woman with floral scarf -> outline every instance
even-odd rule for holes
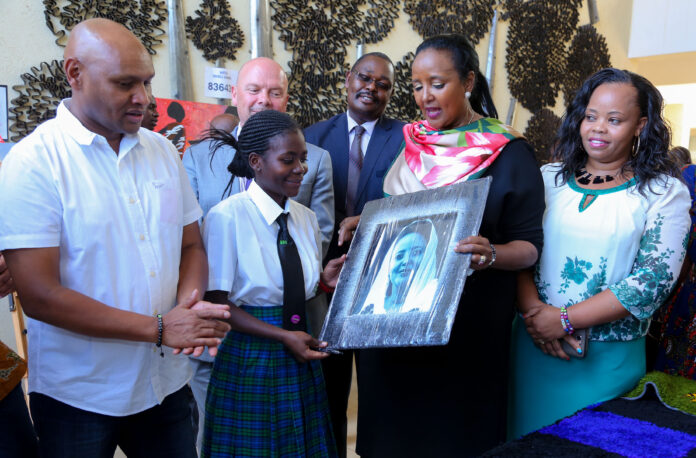
[[[466,283],[453,326],[450,342],[446,346],[432,347],[361,350],[357,358],[359,394],[357,453],[364,457],[473,456],[494,447],[505,438],[509,338],[514,309],[516,271],[534,265],[541,251],[544,204],[543,183],[531,147],[513,130],[496,119],[497,114],[485,79],[479,70],[476,52],[467,39],[459,35],[442,35],[427,39],[418,47],[412,69],[413,93],[424,119],[404,126],[405,145],[385,177],[384,192],[390,195],[403,194],[488,176],[493,178],[479,235],[461,240],[454,251],[472,254],[470,264],[473,273]],[[345,221],[341,234],[346,235],[354,222]]]

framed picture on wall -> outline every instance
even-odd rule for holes
[[[470,254],[454,253],[454,248],[459,240],[478,233],[490,184],[491,177],[440,188],[386,198],[370,202],[365,206],[319,338],[328,342],[330,349],[372,348],[411,346],[443,345],[448,342],[460,297],[467,277]]]
[[[8,112],[8,91],[6,85],[0,85],[0,136],[5,142],[9,142]]]

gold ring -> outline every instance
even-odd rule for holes
[[[483,265],[486,263],[487,259],[488,258],[484,255],[480,255],[480,260],[478,261],[478,265],[482,266]]]

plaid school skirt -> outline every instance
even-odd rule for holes
[[[330,420],[325,387],[319,360],[302,364],[297,362],[283,344],[271,340],[231,331],[224,340],[216,356],[207,392],[204,437],[201,457],[284,457],[288,456],[317,457],[332,457],[337,456]],[[244,310],[259,319],[273,325],[282,326],[282,306],[257,307],[241,306]]]

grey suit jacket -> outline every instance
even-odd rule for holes
[[[188,148],[183,157],[183,164],[187,172],[192,187],[203,210],[203,218],[211,208],[229,195],[236,194],[244,189],[245,178],[234,177],[231,188],[224,192],[232,176],[227,169],[236,152],[232,147],[223,147],[216,152],[211,161],[211,140],[205,140]],[[326,254],[332,236],[334,225],[334,196],[331,157],[327,151],[307,142],[307,156],[308,170],[304,177],[298,195],[292,199],[315,211],[318,222],[322,241],[322,257]],[[237,127],[232,133],[237,136]]]

